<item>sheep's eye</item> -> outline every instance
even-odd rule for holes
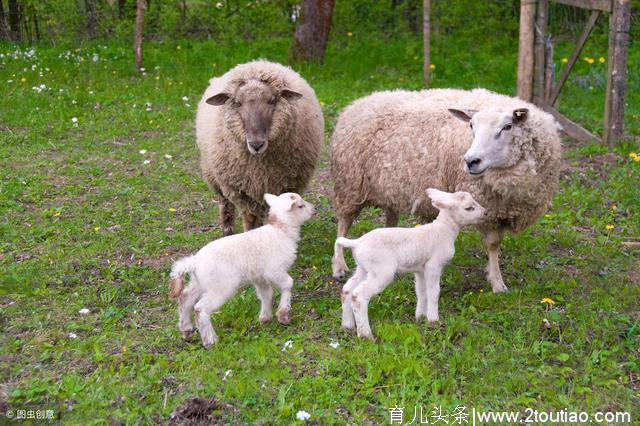
[[[301,209],[305,207],[305,205],[303,204],[301,205],[297,206]]]
[[[510,124],[505,125],[502,129],[504,131],[508,131],[512,129],[512,125]]]
[[[472,206],[465,208],[466,211],[473,211],[476,209]]]
[[[471,130],[473,130],[473,124],[471,122],[469,123]]]

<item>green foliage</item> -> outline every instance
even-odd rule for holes
[[[214,397],[220,402],[211,409],[229,423],[286,424],[295,422],[297,410],[307,410],[319,424],[387,423],[388,408],[399,405],[412,417],[414,406],[440,405],[450,413],[457,404],[488,410],[521,410],[628,411],[638,419],[637,381],[640,370],[637,353],[640,342],[638,250],[622,243],[636,241],[640,233],[638,187],[640,164],[630,153],[640,153],[637,138],[640,133],[640,51],[632,44],[626,130],[633,135],[611,154],[599,145],[581,146],[566,140],[563,179],[552,210],[528,231],[505,239],[501,263],[510,293],[492,295],[482,272],[486,259],[477,232],[462,232],[455,257],[442,276],[441,325],[414,324],[415,297],[410,277],[402,277],[371,302],[370,317],[378,342],[362,342],[340,330],[339,284],[330,279],[330,260],[336,222],[327,197],[326,151],[318,178],[305,197],[318,207],[318,216],[304,227],[298,259],[292,271],[295,280],[292,326],[257,323],[258,301],[250,288],[228,302],[212,320],[222,341],[208,351],[196,340],[183,343],[176,328],[176,305],[166,297],[170,261],[220,236],[212,194],[200,178],[193,129],[194,108],[209,78],[241,62],[260,57],[286,63],[290,37],[245,40],[243,36],[224,42],[166,38],[145,44],[145,75],[135,72],[129,43],[87,43],[77,46],[24,48],[0,43],[0,170],[0,282],[2,330],[0,337],[0,405],[13,409],[54,409],[64,424],[108,423],[161,424],[191,396]],[[338,0],[337,25],[323,65],[295,65],[319,94],[329,133],[340,110],[352,100],[376,90],[421,87],[421,34],[353,31],[339,20],[351,7]],[[463,35],[455,23],[443,24],[433,36],[434,87],[482,87],[514,94],[517,42],[507,33],[473,42],[478,27]],[[596,132],[601,125],[604,88],[598,83],[607,65],[581,60],[560,99],[561,111]],[[383,224],[379,210],[367,209],[350,233],[357,236]],[[606,51],[606,41],[596,38],[585,47],[585,56],[597,58]],[[572,44],[563,41],[557,48],[556,61],[569,54]],[[402,226],[414,226],[411,217],[403,217]],[[290,339],[293,348],[281,350]]]

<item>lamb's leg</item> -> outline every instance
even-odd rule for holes
[[[215,332],[212,326],[210,317],[212,313],[218,309],[230,298],[232,294],[217,291],[215,292],[211,291],[204,294],[202,298],[195,304],[195,312],[199,331],[204,347],[207,348],[218,341],[218,337]]]
[[[194,326],[192,321],[192,317],[194,306],[200,297],[201,293],[195,284],[191,282],[191,285],[184,290],[180,296],[179,303],[179,320],[178,327],[184,339],[191,339],[194,330]]]
[[[281,324],[286,325],[290,324],[291,320],[290,314],[291,304],[291,293],[293,285],[293,279],[286,273],[282,274],[282,275],[274,277],[271,281],[279,288],[281,294],[280,296],[280,300],[276,314],[277,319]]]
[[[259,222],[260,222],[258,217],[248,212],[244,212],[242,213],[243,221],[243,226],[244,232],[246,232],[260,226]]]
[[[425,281],[427,305],[426,312],[427,319],[429,323],[433,323],[439,320],[438,302],[440,290],[440,281],[442,270],[442,265],[438,264],[431,264],[427,263],[425,270],[424,281]]]
[[[394,270],[387,270],[383,271],[369,272],[366,279],[362,281],[360,285],[352,291],[352,307],[356,323],[357,335],[362,338],[374,339],[370,326],[368,318],[368,304],[370,299],[381,292],[392,281],[394,274]]]
[[[223,236],[233,235],[235,228],[235,207],[231,201],[226,198],[219,191],[219,209],[220,221],[222,229]]]
[[[421,318],[427,316],[427,289],[425,280],[424,273],[420,272],[414,274],[415,288],[417,300],[416,310],[415,315],[416,321],[420,321]]]
[[[399,219],[399,214],[395,211],[391,209],[387,209],[385,210],[386,218],[386,222],[385,226],[388,227],[395,227],[398,225]]]
[[[491,283],[493,292],[496,293],[503,292],[508,290],[504,283],[500,269],[499,262],[500,245],[504,235],[504,230],[491,230],[483,232],[483,241],[489,257],[488,265],[486,270],[487,274],[487,280]]]
[[[344,258],[344,247],[338,246],[335,250],[332,260],[332,274],[334,279],[342,280],[349,269]],[[352,224],[355,214],[346,214],[338,217],[338,222],[337,237],[346,237],[348,231]]]
[[[257,295],[261,302],[261,308],[259,316],[260,323],[264,323],[269,322],[272,318],[272,309],[273,289],[270,283],[259,283],[254,285]]]
[[[343,328],[350,330],[355,328],[355,319],[351,304],[352,302],[352,293],[354,289],[358,287],[361,281],[366,278],[366,273],[362,267],[358,267],[353,275],[343,287],[341,295],[342,307],[342,320],[341,324]]]

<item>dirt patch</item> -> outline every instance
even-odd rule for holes
[[[170,266],[170,264],[179,258],[193,253],[193,250],[183,247],[177,247],[171,246],[164,249],[164,251],[161,256],[153,257],[146,257],[141,260],[142,264],[156,270],[163,270]]]
[[[238,409],[231,404],[220,401],[214,397],[209,398],[193,397],[189,397],[184,404],[178,407],[171,413],[169,425],[187,425],[191,426],[200,425],[221,425],[233,423],[230,419],[236,417],[238,413]]]
[[[587,176],[586,172],[591,171],[598,177],[602,179],[606,178],[611,167],[617,163],[620,159],[620,157],[613,153],[605,153],[607,154],[586,155],[570,159],[563,159],[560,174],[561,178],[563,179],[576,174],[581,181],[592,181],[593,177]]]

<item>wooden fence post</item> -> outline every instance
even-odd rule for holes
[[[429,87],[430,67],[430,4],[430,0],[423,0],[423,51],[424,55],[423,60],[423,67],[424,83],[425,87]]]
[[[625,97],[627,74],[627,62],[629,41],[630,19],[630,0],[613,0],[613,8],[609,21],[609,31],[608,74],[605,107],[603,143],[611,148],[624,134],[624,123]]]
[[[539,105],[545,102],[545,82],[546,40],[548,13],[548,0],[539,0],[536,16],[535,31],[534,69],[533,90],[533,103]]]
[[[143,59],[142,50],[143,35],[144,23],[144,14],[147,7],[147,3],[146,0],[137,0],[137,7],[135,24],[134,33],[134,43],[135,65],[138,72],[142,66],[142,57]]]
[[[521,0],[519,40],[518,70],[517,87],[517,96],[522,99],[529,102],[532,100],[533,88],[533,69],[534,65],[533,60],[533,54],[535,27],[535,16],[536,0]]]

